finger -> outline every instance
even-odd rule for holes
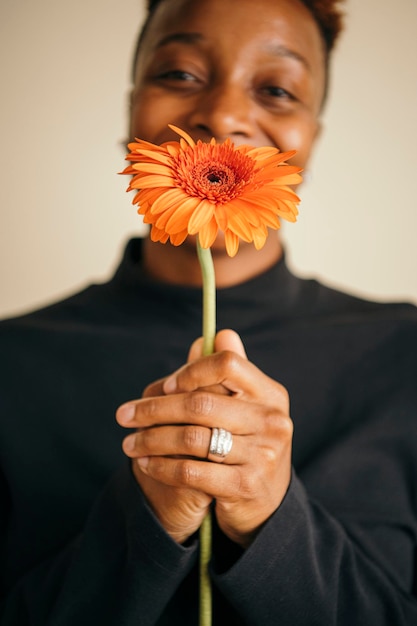
[[[231,350],[246,359],[246,353],[242,342],[239,335],[234,330],[226,329],[218,332],[215,339],[215,349],[217,352],[225,350]],[[148,397],[162,395],[167,392],[164,386],[165,377],[149,384],[143,392],[142,397]],[[187,359],[188,364],[202,357],[203,353],[203,338],[199,336],[192,344],[189,351]],[[225,393],[224,388],[217,388],[213,384],[212,391],[220,393]]]
[[[215,338],[214,349],[216,352],[220,352],[224,350],[230,350],[237,353],[244,358],[247,358],[245,349],[238,333],[230,329],[225,329],[218,332]],[[203,338],[200,337],[194,341],[191,346],[188,354],[187,363],[194,361],[203,356]]]
[[[260,425],[266,425],[269,421],[268,417],[272,418],[280,413],[275,406],[270,408],[254,403],[250,405],[249,411],[247,401],[229,396],[203,391],[194,392],[146,398],[122,405],[116,412],[116,419],[121,426],[128,428],[148,428],[158,426],[191,424],[199,426],[223,428],[235,434],[253,434],[260,430]]]
[[[184,366],[165,380],[163,384],[164,393],[177,393],[187,391],[191,391],[216,385],[221,385],[235,395],[258,401],[263,401],[268,404],[280,402],[286,394],[285,389],[262,372],[253,364],[245,358],[235,352],[226,350],[197,360]]]
[[[189,350],[188,356],[187,359],[187,363],[189,363],[196,360],[197,359],[202,357],[203,353],[203,337],[198,337],[192,344]]]
[[[233,330],[229,329],[225,329],[218,332],[215,339],[215,351],[220,352],[225,350],[229,350],[238,354],[243,358],[247,359],[246,352],[242,341],[238,333]]]
[[[247,463],[249,459],[245,437],[234,436],[230,451],[226,456],[222,456],[210,453],[210,447],[212,436],[212,429],[193,425],[184,426],[167,426],[155,428],[142,429],[128,435],[124,440],[122,445],[124,453],[130,458],[136,458],[154,456],[194,458],[211,461],[216,463],[239,464]]]
[[[137,460],[141,471],[155,480],[174,487],[192,489],[203,492],[212,497],[227,499],[241,497],[242,474],[241,466],[206,462],[189,459],[176,459],[164,457],[144,457]]]
[[[191,346],[186,363],[190,363],[200,358],[202,358],[203,354],[203,345],[204,341],[202,337],[196,339]],[[230,390],[226,389],[223,385],[219,384],[212,385],[207,385],[203,387],[206,391],[210,391],[214,393],[223,394],[231,394]],[[163,388],[166,390],[163,384]]]
[[[163,383],[164,385],[165,378],[163,378],[149,384],[144,390],[142,394],[142,398],[159,396],[164,394],[163,387]]]
[[[291,441],[290,430],[287,426],[288,436],[272,447],[267,445],[257,450],[255,458],[238,463],[227,463],[227,457],[223,463],[209,462],[188,457],[160,456],[146,456],[137,458],[137,462],[143,473],[164,484],[180,488],[194,489],[218,499],[232,500],[237,499],[262,501],[267,494],[274,500],[277,494],[280,501],[287,489],[291,471]],[[242,444],[242,449],[245,453],[250,447]],[[274,494],[277,489],[280,493]]]

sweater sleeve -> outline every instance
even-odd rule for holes
[[[1,625],[62,626],[106,624],[151,626],[157,622],[165,607],[196,561],[198,552],[196,544],[185,548],[173,541],[162,529],[144,499],[127,463],[112,479],[94,505],[82,533],[56,556],[40,564],[33,571],[26,574],[10,592],[4,602]]]
[[[294,474],[285,500],[266,524],[251,547],[226,571],[213,571],[214,582],[221,592],[244,618],[244,623],[256,626],[278,623],[282,626],[322,626],[376,625],[381,626],[411,626],[417,623],[417,602],[410,590],[403,589],[394,572],[390,572],[372,557],[373,534],[366,528],[362,538],[358,527],[343,525],[320,505],[310,500],[299,478]],[[400,563],[413,553],[410,538],[399,542],[397,535],[393,541],[397,547],[396,561]],[[383,554],[383,541],[390,545],[389,531],[385,528],[380,538],[380,550]]]
[[[309,372],[314,383],[303,393],[303,382],[310,379],[297,370],[291,396],[298,401],[298,414],[293,401],[292,407],[297,416],[295,424],[294,467],[292,481],[284,500],[264,526],[251,546],[231,563],[223,560],[217,552],[212,564],[213,578],[218,589],[240,615],[243,623],[253,626],[278,624],[282,626],[413,626],[417,624],[417,413],[415,326],[413,322],[411,333],[409,326],[392,331],[389,325],[364,326],[353,342],[351,333],[345,335],[345,347],[332,335],[326,338],[334,353],[326,352],[322,361],[323,385],[320,392],[319,377]],[[316,359],[307,355],[305,360],[318,368]],[[324,343],[323,333],[317,333],[318,345]],[[299,408],[302,401],[307,405],[301,416]],[[332,367],[335,375],[332,386],[330,372]]]

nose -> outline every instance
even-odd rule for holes
[[[243,140],[247,141],[255,136],[255,123],[253,113],[253,105],[248,94],[242,89],[232,85],[219,84],[214,88],[208,89],[201,93],[192,112],[190,113],[188,121],[192,135],[208,140],[213,136],[219,142],[223,141],[228,137],[235,141]]]

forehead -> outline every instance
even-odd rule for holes
[[[285,48],[318,72],[325,70],[325,53],[322,38],[316,22],[304,4],[299,0],[162,0],[150,19],[140,52],[142,58],[173,36],[183,33],[194,33],[196,41],[204,42],[225,53],[236,51],[236,53],[244,52],[249,57],[262,51],[266,53]]]

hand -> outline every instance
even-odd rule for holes
[[[116,413],[116,418],[120,425],[128,427],[138,427],[136,434],[127,436],[123,443],[124,453],[132,459],[132,469],[136,479],[155,514],[170,536],[179,543],[185,542],[200,526],[209,509],[213,497],[198,490],[186,486],[187,480],[165,483],[157,478],[157,456],[169,453],[163,449],[164,443],[160,436],[165,437],[170,448],[169,458],[187,458],[187,455],[179,454],[178,449],[181,447],[192,452],[202,431],[192,426],[179,428],[175,421],[171,426],[168,421],[162,429],[157,421],[152,421],[152,415],[158,413],[157,398],[167,394],[164,388],[165,378],[151,384],[145,389],[141,400],[128,403],[120,407]],[[187,363],[201,356],[202,348],[202,337],[193,343],[190,349]],[[153,456],[154,477],[146,470],[151,452]],[[178,472],[182,471],[187,472],[187,466],[178,465]],[[226,393],[223,387],[219,386],[215,389],[219,393]],[[207,456],[208,447],[203,443],[204,449],[203,459]]]
[[[212,499],[216,500],[215,512],[219,526],[230,539],[245,547],[250,544],[263,524],[282,502],[289,485],[291,470],[292,423],[288,413],[288,394],[282,386],[268,377],[247,360],[240,338],[232,331],[222,331],[217,335],[215,344],[216,354],[201,358],[201,342],[197,341],[191,349],[188,363],[171,376],[150,386],[142,399],[118,409],[118,421],[125,426],[137,426],[139,430],[124,441],[125,453],[132,458],[135,475],[161,522],[169,533],[178,541],[183,541],[199,527]],[[208,454],[212,427],[221,427],[232,432],[234,441],[231,451],[224,460]],[[132,418],[129,424],[122,415],[130,410]]]

